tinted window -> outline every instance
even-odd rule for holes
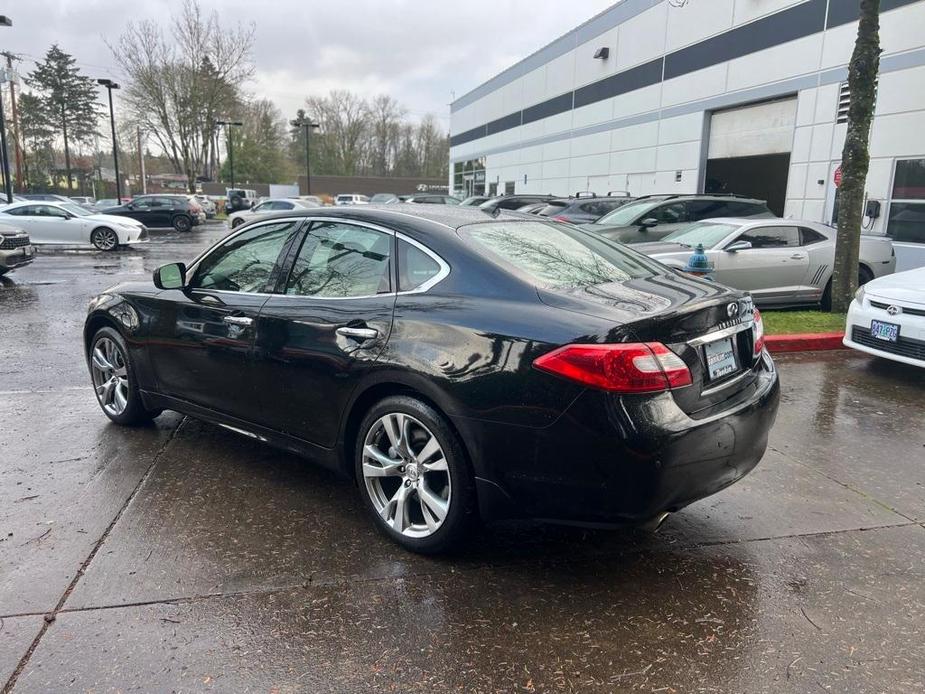
[[[801,227],[800,230],[801,245],[805,246],[814,244],[828,240],[823,234],[809,228]]]
[[[765,204],[742,202],[729,202],[730,216],[744,217],[761,216],[773,216],[773,214]]]
[[[925,159],[911,159],[909,160],[898,160],[895,164],[895,170],[892,199],[917,200],[925,199]]]
[[[643,219],[651,217],[656,219],[661,224],[672,224],[687,221],[684,203],[677,202],[662,205],[653,210],[649,213],[644,215]]]
[[[131,204],[132,204],[135,209],[145,210],[151,208],[152,198],[138,198],[133,200]]]
[[[746,241],[751,242],[753,248],[771,248],[796,247],[800,245],[799,233],[797,227],[785,226],[771,226],[752,229],[741,234],[735,241]]]
[[[299,223],[291,221],[261,225],[237,235],[216,249],[201,262],[191,283],[191,287],[198,288],[245,292],[260,292],[264,290],[283,247],[295,232]]]
[[[315,223],[306,235],[287,283],[286,294],[325,297],[351,297],[368,296],[391,291],[390,273],[391,235],[374,229],[336,222]]]
[[[438,274],[442,268],[436,260],[416,246],[403,240],[399,239],[398,244],[398,275],[399,291],[407,291],[417,288]]]
[[[535,212],[539,215],[547,217],[556,215],[565,209],[568,205],[568,203],[555,201],[556,202],[550,202]]]
[[[30,216],[34,215],[37,206],[31,205],[27,205],[25,206],[5,211],[8,214],[18,216]]]
[[[710,218],[735,216],[728,201],[712,200],[691,200],[686,203],[689,216],[691,221],[698,221]]]
[[[586,232],[564,225],[539,222],[476,223],[460,229],[466,239],[470,240],[496,260],[544,287],[553,288],[587,287],[660,274],[664,268],[635,252]]]

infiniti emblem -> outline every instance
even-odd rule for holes
[[[886,310],[889,315],[894,316],[898,315],[903,310],[898,306],[894,305],[890,305]]]
[[[726,308],[727,311],[727,315],[731,318],[735,317],[739,311],[739,307],[737,303],[729,303]]]

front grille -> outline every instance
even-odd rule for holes
[[[20,247],[30,245],[30,238],[26,235],[21,236],[0,236],[0,249],[5,250],[14,249]]]
[[[900,336],[896,343],[889,342],[872,337],[868,329],[857,326],[852,326],[852,340],[858,344],[882,351],[914,359],[925,360],[925,341],[914,340]]]
[[[921,316],[925,316],[925,309],[918,309],[905,306],[901,304],[894,304],[879,302],[871,300],[870,304],[872,307],[886,311],[892,305],[898,306],[901,310],[902,314]]]

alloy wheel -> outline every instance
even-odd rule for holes
[[[110,337],[102,337],[94,344],[91,356],[91,366],[93,385],[100,404],[106,412],[114,416],[118,416],[124,412],[128,404],[129,390],[126,359],[120,347]]]
[[[107,228],[101,228],[94,231],[92,243],[98,250],[108,251],[115,249],[118,244],[118,239],[114,231]]]
[[[380,517],[392,530],[406,537],[419,538],[431,536],[440,528],[448,513],[452,499],[451,480],[444,451],[436,437],[420,420],[400,412],[392,412],[377,419],[369,429],[364,440],[362,455],[362,469],[366,491]]]

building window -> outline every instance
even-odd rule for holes
[[[887,234],[895,241],[925,243],[925,159],[896,160],[894,178],[887,223]]]

